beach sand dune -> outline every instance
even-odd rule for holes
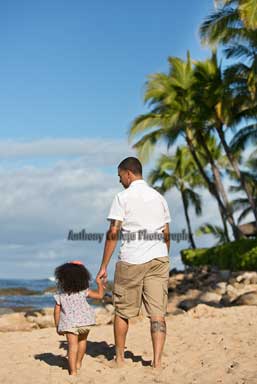
[[[201,304],[184,314],[167,317],[168,332],[163,361],[163,372],[156,372],[150,367],[151,359],[151,343],[149,333],[149,323],[146,318],[133,321],[130,327],[126,347],[126,356],[127,364],[126,368],[114,369],[109,366],[114,354],[112,325],[95,326],[89,335],[87,356],[85,357],[79,378],[76,382],[90,384],[103,383],[107,384],[124,383],[139,383],[210,384],[222,383],[227,384],[257,384],[257,306],[244,306],[225,308],[212,308]],[[0,384],[64,384],[69,382],[69,377],[67,371],[67,345],[65,337],[56,335],[54,328],[49,328],[28,332],[16,332],[0,333]]]

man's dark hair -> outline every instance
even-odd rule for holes
[[[133,157],[127,157],[129,158],[125,158],[119,165],[118,168],[123,170],[127,170],[131,171],[134,175],[142,175],[142,165],[140,161],[137,158]]]

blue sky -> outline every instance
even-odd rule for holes
[[[134,153],[128,143],[127,134],[131,121],[147,109],[143,104],[144,85],[148,75],[168,69],[167,59],[169,55],[185,58],[188,48],[194,59],[203,59],[210,53],[201,47],[198,35],[198,29],[201,22],[213,8],[213,0],[133,1],[128,2],[112,1],[66,1],[45,0],[41,1],[16,1],[0,3],[0,54],[1,58],[0,75],[0,197],[2,203],[0,207],[0,253],[1,259],[0,278],[7,277],[39,278],[51,276],[56,265],[71,259],[83,259],[94,275],[97,271],[102,256],[103,244],[85,242],[71,243],[66,240],[69,229],[102,232],[106,230],[106,218],[113,196],[122,189],[118,182],[116,166],[123,158]],[[185,227],[180,197],[173,191],[167,195],[173,221],[172,230],[177,233]],[[204,190],[203,198],[208,209],[203,218],[195,218],[192,213],[194,229],[204,221],[218,222],[216,205]],[[180,266],[179,249],[187,247],[187,243],[173,244],[171,252],[172,266]],[[211,245],[209,236],[197,240],[198,245]],[[110,278],[113,273],[115,257],[110,265]]]
[[[143,88],[146,76],[154,72],[167,70],[167,56],[184,56],[189,48],[194,58],[199,59],[207,56],[207,50],[202,49],[199,42],[198,31],[199,24],[212,8],[212,0],[162,0],[158,2],[151,0],[122,2],[118,1],[101,1],[91,2],[83,0],[72,2],[67,0],[17,1],[1,3],[0,29],[1,63],[0,76],[1,138],[30,139],[46,137],[109,137],[124,138],[132,119],[143,110]]]

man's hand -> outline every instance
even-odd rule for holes
[[[104,251],[101,266],[99,271],[97,275],[97,278],[102,278],[105,285],[107,282],[107,267],[111,257],[115,249],[118,240],[118,236],[121,226],[122,222],[118,220],[111,220],[110,226],[109,229],[106,234],[106,238],[104,247]]]
[[[96,279],[101,279],[102,277],[104,284],[107,282],[107,269],[105,267],[101,267],[96,277]]]
[[[169,254],[170,248],[170,238],[169,225],[170,224],[166,223],[163,231],[164,238],[164,242],[165,242],[167,246],[168,252]]]

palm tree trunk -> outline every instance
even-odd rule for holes
[[[219,208],[223,215],[223,217],[227,218],[233,230],[233,218],[231,218],[231,216],[227,214],[227,211],[220,197],[216,187],[214,183],[210,180],[203,167],[196,153],[193,143],[192,133],[190,129],[186,128],[186,141],[193,158],[204,180],[206,181],[209,191],[216,200],[218,204]]]
[[[225,206],[226,212],[226,216],[231,224],[232,230],[236,241],[237,240],[242,236],[242,235],[240,231],[235,222],[229,201],[222,181],[221,178],[220,172],[215,162],[206,142],[203,135],[202,135],[200,131],[197,132],[197,137],[202,147],[211,166],[212,171],[215,184],[217,189],[222,197]]]
[[[223,213],[220,211],[221,218],[223,225],[225,238],[226,240],[226,242],[230,242],[229,234],[228,231],[227,222],[224,216],[223,217]]]
[[[185,196],[183,190],[180,190],[182,198],[183,206],[186,219],[188,229],[190,244],[191,242],[191,247],[194,249],[196,249],[196,246],[194,241],[193,234],[192,230],[189,216],[188,211],[188,207],[187,205]]]
[[[237,176],[240,181],[242,188],[245,192],[247,196],[250,205],[253,211],[256,222],[256,227],[257,225],[257,206],[253,197],[250,189],[244,176],[240,170],[238,162],[234,157],[226,141],[223,129],[222,123],[218,122],[216,124],[216,129],[220,138],[221,142],[223,146],[229,161],[235,171],[235,172]]]

